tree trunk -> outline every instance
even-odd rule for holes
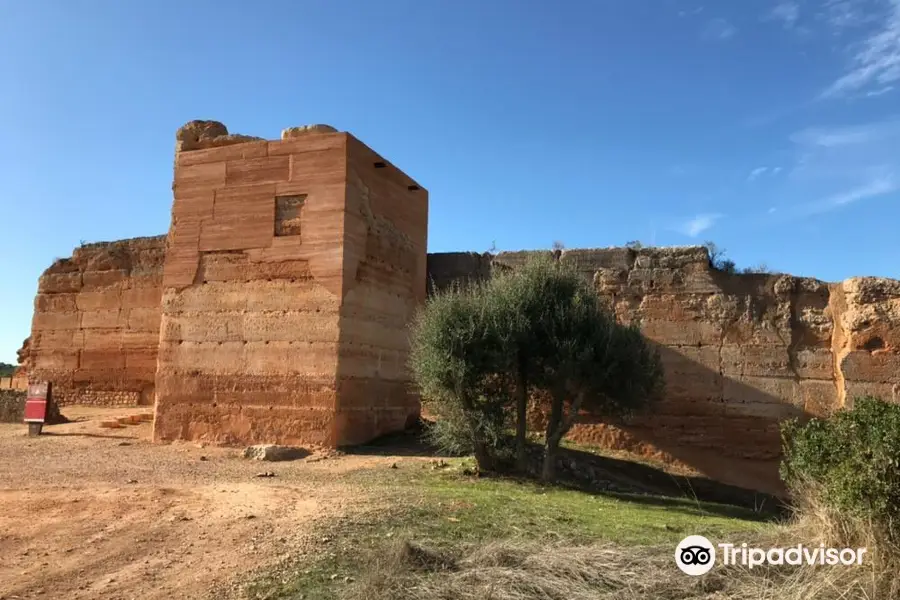
[[[480,472],[492,472],[496,471],[496,463],[495,458],[489,446],[484,442],[477,439],[474,443],[474,454],[477,465]]]
[[[560,433],[562,428],[563,422],[564,403],[565,395],[562,390],[554,390],[552,394],[551,414],[548,420],[545,436],[545,447],[544,460],[542,472],[542,480],[546,483],[552,483],[555,479],[555,462],[558,446],[562,436]]]
[[[473,445],[474,455],[479,471],[484,472],[491,472],[496,470],[496,458],[490,445],[484,441],[483,437],[480,432],[478,422],[474,415],[475,413],[474,403],[470,397],[457,390],[458,397],[469,422],[473,438]]]
[[[515,392],[516,398],[517,418],[516,441],[516,455],[517,469],[522,473],[528,472],[528,465],[526,440],[527,434],[527,413],[528,391],[527,375],[525,371],[525,365],[520,360],[516,377],[516,388]]]
[[[544,483],[551,483],[555,481],[556,463],[557,444],[552,444],[548,441],[545,450],[544,460],[542,470],[541,478]]]
[[[549,483],[555,480],[555,461],[560,442],[577,420],[579,412],[584,400],[584,394],[580,392],[572,402],[570,414],[567,418],[564,413],[564,405],[565,393],[555,392],[553,398],[553,407],[551,411],[551,417],[547,427],[545,449],[545,455],[542,474],[542,480]]]

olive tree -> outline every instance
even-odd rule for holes
[[[662,369],[659,356],[636,327],[621,325],[601,307],[595,295],[579,290],[568,302],[556,310],[549,329],[550,346],[553,350],[545,362],[544,381],[551,403],[545,434],[545,450],[542,478],[546,481],[553,480],[557,452],[561,441],[577,421],[583,408],[603,417],[621,417],[640,411],[660,396],[663,388]]]
[[[622,416],[639,410],[660,396],[663,388],[662,369],[658,354],[636,327],[618,324],[613,315],[603,307],[597,294],[575,269],[546,257],[531,260],[517,270],[501,274],[483,289],[488,304],[493,307],[490,322],[498,330],[493,337],[500,350],[494,354],[504,363],[495,367],[511,374],[510,391],[516,411],[517,455],[520,467],[524,465],[527,430],[527,403],[530,392],[543,391],[551,399],[545,436],[545,450],[542,479],[554,480],[554,467],[560,442],[577,421],[582,408],[607,417]]]
[[[461,448],[470,444],[481,471],[496,470],[496,449],[499,445],[506,416],[506,396],[497,393],[496,368],[502,362],[490,311],[490,304],[485,302],[485,295],[481,285],[468,288],[454,288],[436,294],[430,298],[413,323],[411,339],[410,365],[413,377],[424,400],[434,406],[437,416],[446,418],[456,438],[452,443]]]
[[[530,392],[534,390],[543,369],[546,341],[542,333],[542,326],[547,320],[548,296],[553,293],[555,262],[545,257],[530,260],[518,270],[501,272],[495,275],[483,289],[487,302],[492,308],[491,326],[495,329],[494,337],[501,350],[496,356],[502,363],[496,365],[498,371],[505,373],[508,392],[515,412],[515,446],[517,467],[521,471],[527,471],[527,411]]]
[[[636,328],[619,325],[612,314],[603,308],[595,292],[577,271],[546,257],[531,260],[517,269],[495,275],[489,282],[464,289],[457,288],[432,296],[414,323],[411,348],[411,370],[424,398],[434,404],[438,414],[454,418],[450,425],[463,424],[453,435],[466,435],[481,470],[496,470],[498,451],[505,443],[505,427],[515,420],[517,462],[520,469],[526,469],[527,407],[530,396],[542,392],[550,398],[542,476],[546,481],[554,479],[554,466],[560,442],[576,422],[582,409],[606,416],[619,416],[639,409],[657,397],[662,389],[662,370],[658,355]]]

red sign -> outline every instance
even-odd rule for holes
[[[37,383],[29,384],[26,399],[24,413],[24,422],[29,423],[44,423],[47,415],[48,404],[51,399],[51,387],[49,382],[41,382]]]

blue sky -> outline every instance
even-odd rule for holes
[[[3,259],[3,316],[0,325],[0,360],[14,362],[15,351],[28,334],[37,279],[44,268],[82,242],[165,233],[169,226],[174,132],[186,120],[219,119],[233,132],[277,138],[282,127],[325,122],[355,134],[430,189],[430,251],[545,248],[559,240],[568,248],[618,245],[636,239],[648,244],[681,245],[713,240],[740,266],[764,263],[774,269],[835,281],[858,274],[900,277],[900,0],[754,0],[734,1],[643,0],[538,2],[529,0],[234,1],[0,0],[0,200],[5,220],[0,242]]]

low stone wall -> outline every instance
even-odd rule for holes
[[[19,377],[4,377],[0,379],[0,390],[17,390],[22,391],[27,390],[27,379]]]
[[[22,422],[24,411],[24,405],[26,394],[24,391],[12,390],[0,390],[0,422],[7,423],[15,423]]]
[[[27,392],[20,390],[0,390],[0,423],[23,423],[24,413],[24,408]],[[57,405],[54,402],[51,406],[47,422],[49,424],[63,423],[67,421],[60,413]]]

